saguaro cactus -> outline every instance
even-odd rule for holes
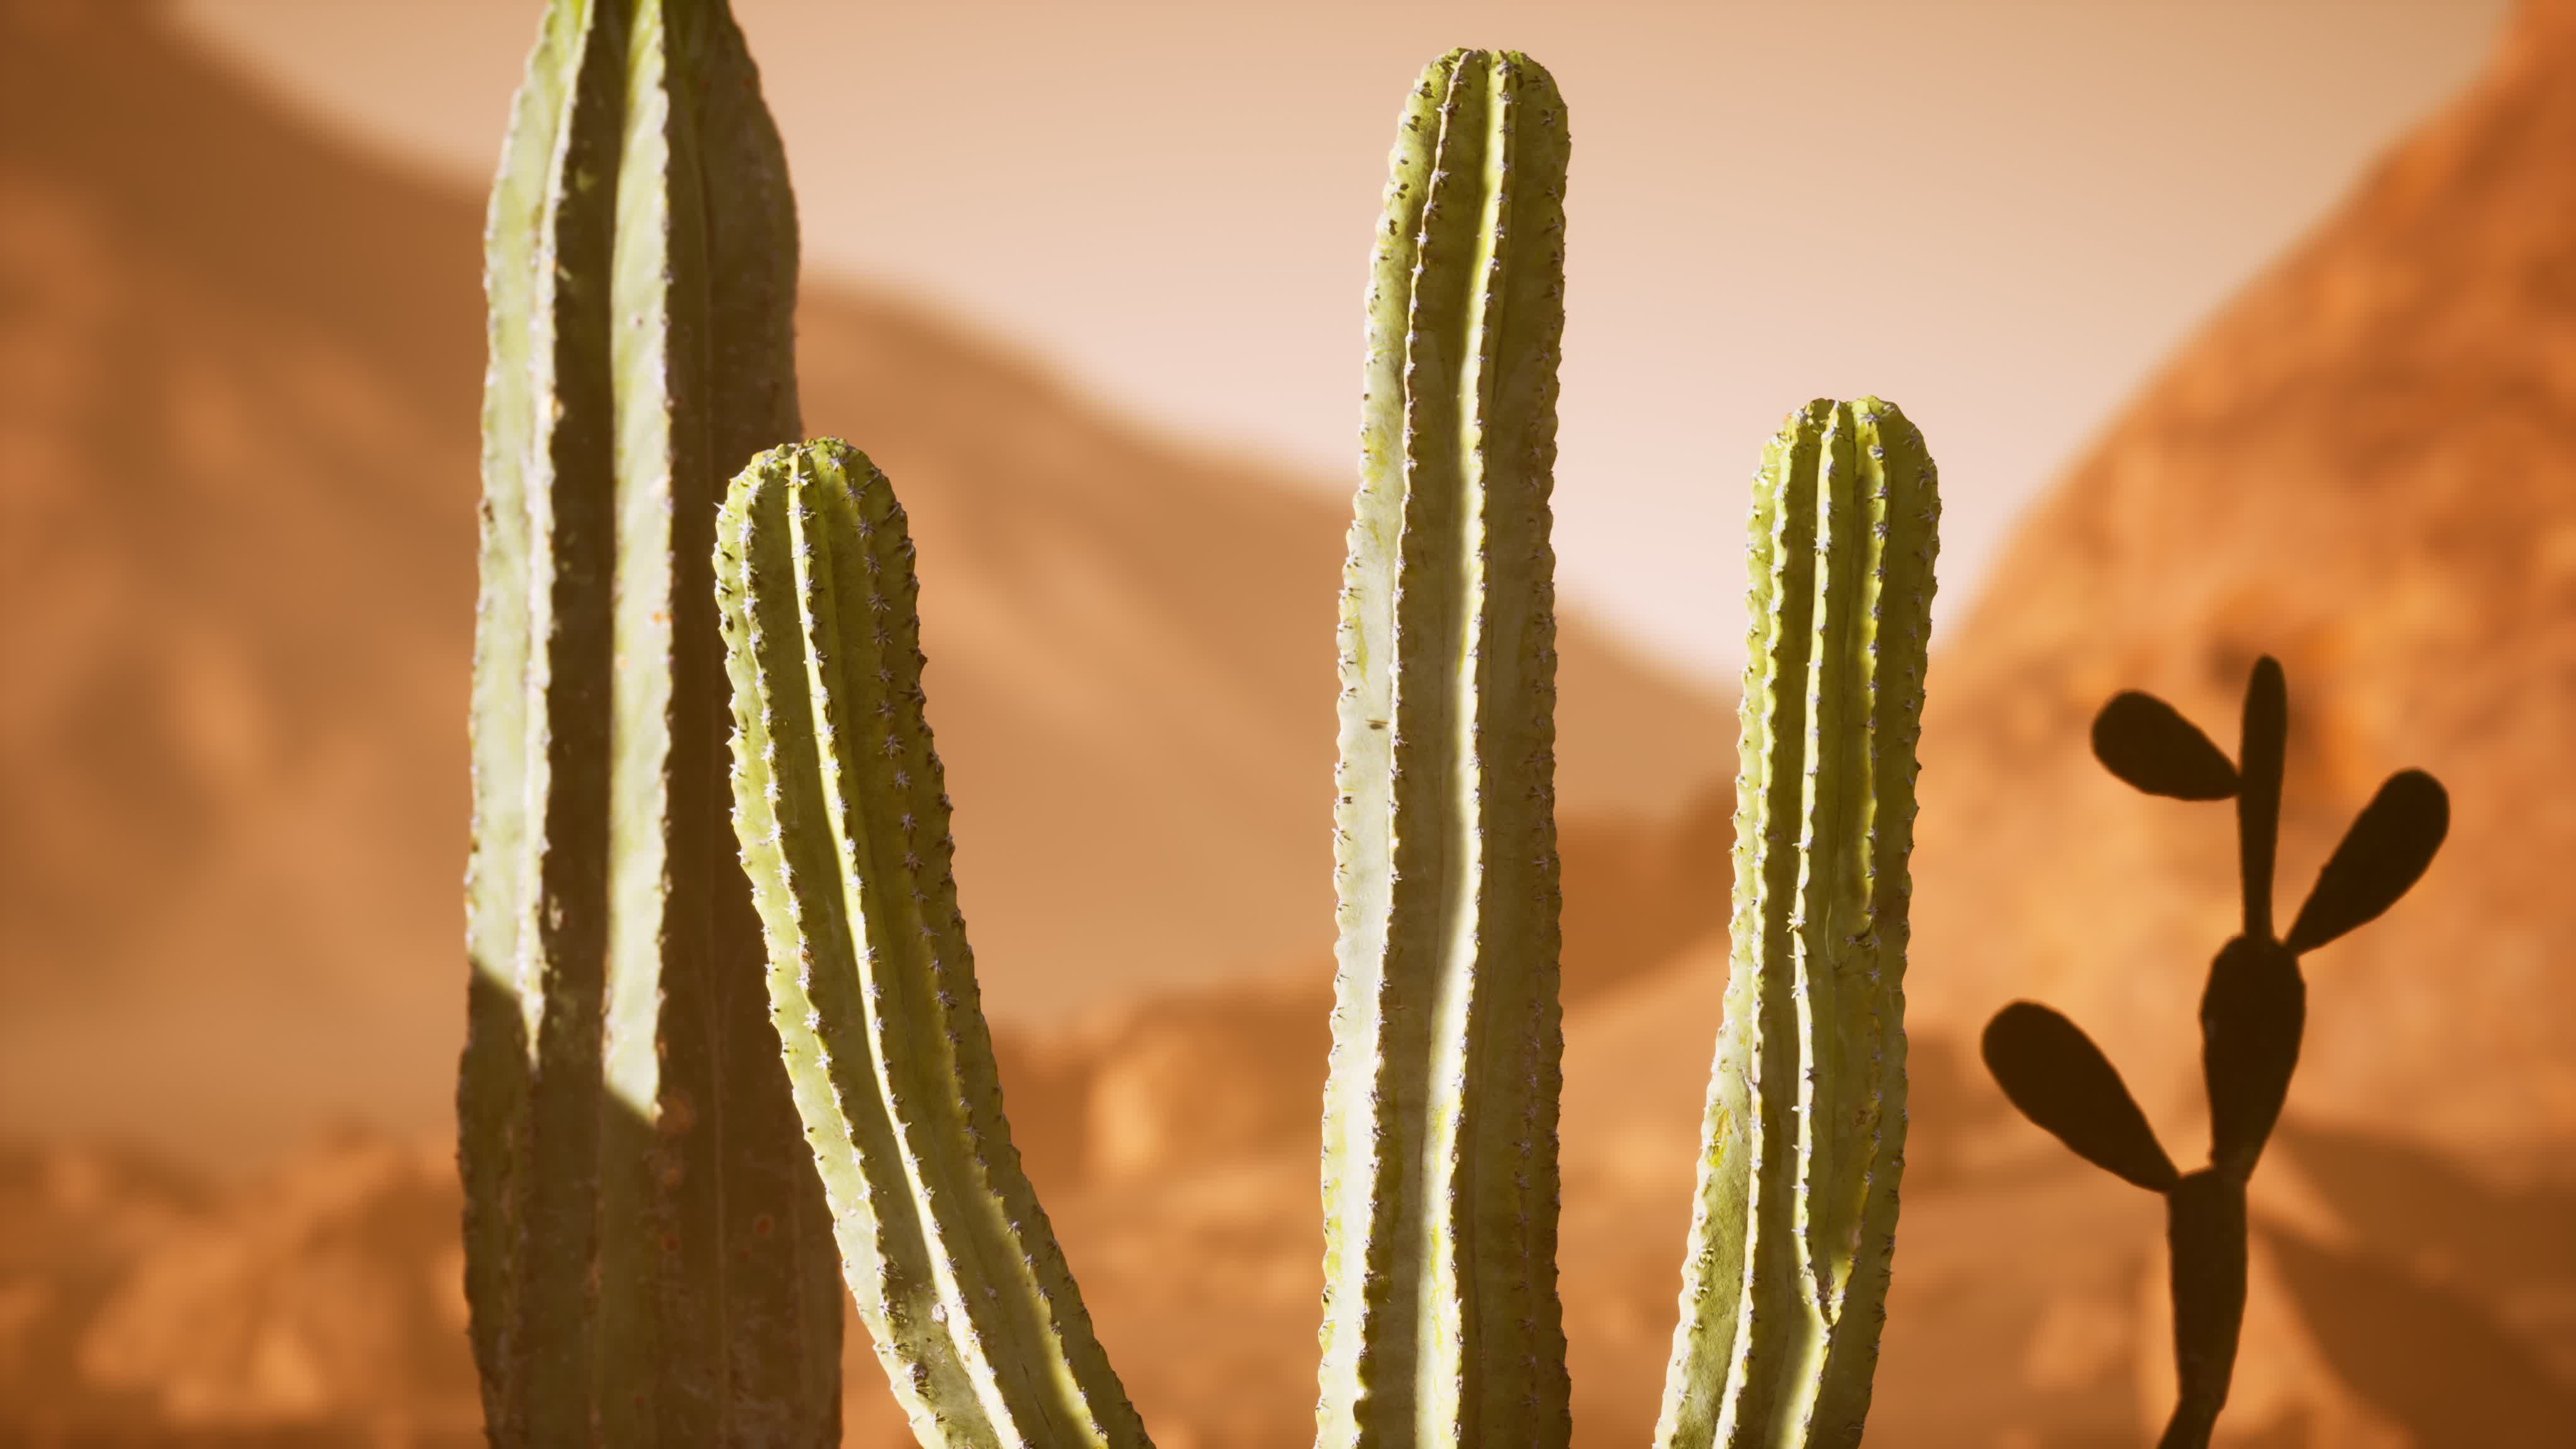
[[[2212,1138],[2209,1166],[2185,1174],[2174,1165],[2113,1065],[2075,1024],[2049,1007],[2026,1001],[2007,1006],[1991,1020],[1982,1038],[1983,1057],[2006,1095],[2023,1114],[2098,1167],[2166,1197],[2178,1396],[2159,1449],[2205,1449],[2229,1393],[2247,1291],[2246,1186],[2284,1103],[2303,1035],[2306,989],[2298,958],[2383,914],[2421,878],[2448,832],[2448,795],[2430,774],[2410,769],[2393,774],[2347,830],[2285,936],[2274,933],[2272,897],[2287,730],[2286,681],[2278,663],[2266,656],[2252,670],[2244,706],[2239,760],[2233,763],[2207,736],[2160,698],[2132,690],[2113,697],[2096,718],[2091,740],[2097,757],[2113,774],[2145,793],[2193,801],[2235,800],[2238,823],[2243,928],[2212,962],[2199,1011]]]
[[[1657,1440],[1663,1446],[1852,1445],[1860,1441],[1888,1288],[1905,1122],[1902,976],[1907,942],[1908,866],[1939,508],[1934,468],[1919,433],[1892,405],[1866,397],[1848,404],[1819,401],[1792,415],[1767,452],[1754,491],[1748,655],[1741,714],[1731,971],[1708,1105],[1681,1303]]]
[[[1360,481],[1342,594],[1336,833],[1338,975],[1322,1149],[1327,1235],[1319,1445],[1564,1444],[1571,1428],[1555,1268],[1560,1067],[1558,873],[1553,813],[1554,614],[1549,512],[1563,291],[1566,108],[1547,72],[1517,53],[1454,51],[1424,72],[1401,121],[1369,288]]]
[[[718,488],[746,456],[799,431],[791,346],[797,237],[781,152],[741,41],[722,0],[552,0],[520,90],[488,220],[489,368],[485,398],[481,589],[473,691],[474,833],[468,876],[469,1031],[458,1095],[472,1338],[495,1444],[827,1444],[837,1440],[839,1313],[824,1215],[766,1013],[757,918],[722,808],[725,693],[709,570]]]
[[[1340,951],[1323,1154],[1328,1238],[1319,1445],[1564,1445],[1571,1431],[1555,1272],[1560,1034],[1553,775],[1554,632],[1549,510],[1563,278],[1564,106],[1546,72],[1519,54],[1456,51],[1425,71],[1402,118],[1369,292],[1362,473],[1343,586],[1337,836]],[[768,934],[773,1015],[863,1318],[924,1445],[1136,1445],[1145,1442],[1010,1142],[950,867],[949,810],[926,716],[912,547],[889,483],[859,453],[830,441],[767,453],[735,480],[718,525],[715,580],[735,697],[735,823]],[[1663,1441],[1673,1444],[1848,1444],[1857,1439],[1884,1301],[1902,1125],[1901,973],[1914,768],[1937,503],[1922,440],[1890,406],[1866,400],[1805,409],[1771,451],[1755,519],[1756,662],[1750,677],[1737,965]]]

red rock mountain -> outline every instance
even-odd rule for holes
[[[465,690],[472,623],[477,410],[481,371],[480,198],[400,173],[331,141],[172,38],[150,4],[0,1],[0,657],[0,1133],[131,1138],[208,1157],[274,1148],[342,1115],[405,1127],[445,1121],[460,1030]],[[1332,622],[1346,506],[1305,479],[1168,445],[1108,416],[1030,363],[886,297],[817,282],[800,313],[807,428],[859,442],[898,480],[920,541],[933,710],[958,807],[961,879],[991,1008],[1020,1023],[1105,1014],[1149,991],[1288,969],[1314,973],[1329,953]],[[1669,952],[1718,919],[1725,888],[1626,865],[1684,799],[1721,784],[1728,736],[1719,705],[1576,620],[1563,641],[1562,791],[1580,836],[1603,847],[1574,866],[1604,972]]]
[[[2148,389],[2028,521],[1940,664],[1925,749],[1915,1009],[1965,1028],[2013,994],[2039,994],[2102,1028],[2153,1111],[2175,1111],[2198,1087],[2192,1020],[2197,984],[2236,910],[2230,812],[2142,798],[2110,780],[2087,752],[2090,715],[2117,688],[2161,692],[2232,750],[2247,667],[2268,651],[2287,669],[2292,728],[2278,899],[2286,920],[2348,821],[2390,771],[2420,765],[2449,784],[2453,833],[2427,880],[2389,916],[2313,957],[2309,1030],[2292,1105],[2452,1143],[2576,1142],[2576,711],[2576,2],[2529,4],[2485,81],[2383,163],[2344,208],[2229,308]]]
[[[1963,1039],[2016,996],[2057,1004],[2103,1043],[2178,1160],[2197,1164],[2207,1147],[2195,1011],[2210,957],[2235,928],[2237,900],[2232,812],[2133,794],[2089,758],[2090,716],[2117,689],[2155,690],[2233,750],[2248,667],[2267,652],[2287,669],[2291,733],[2276,911],[2288,920],[2347,824],[2388,773],[2419,765],[2448,784],[2452,833],[2426,879],[2386,917],[2306,958],[2309,1018],[2282,1134],[2255,1180],[2257,1276],[2237,1421],[2304,1422],[2312,1442],[2539,1443],[2537,1425],[2576,1417],[2576,880],[2576,2],[2528,0],[2483,80],[2393,153],[2307,241],[2257,280],[2164,370],[2032,516],[1935,668],[1925,739],[1911,1025]],[[2129,1238],[2152,1257],[2152,1200]],[[2063,1152],[2016,1127],[2033,1152]]]

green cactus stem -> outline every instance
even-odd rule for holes
[[[1742,697],[1731,973],[1708,1104],[1681,1304],[1656,1442],[1663,1447],[1847,1446],[1859,1443],[1885,1310],[1905,1124],[1902,978],[1907,944],[1908,869],[1939,509],[1934,467],[1919,433],[1892,404],[1818,401],[1793,414],[1767,451],[1754,493],[1747,676]]]
[[[1456,50],[1425,69],[1401,119],[1369,289],[1360,482],[1342,593],[1336,867],[1340,943],[1322,1163],[1328,1227],[1319,1445],[1565,1444],[1571,1429],[1555,1265],[1558,1177],[1555,1142],[1562,1050],[1558,999],[1558,874],[1553,817],[1554,620],[1549,511],[1563,298],[1563,200],[1569,138],[1564,104],[1546,70],[1519,53]]]
[[[469,1028],[458,1091],[471,1335],[494,1444],[829,1444],[837,1441],[839,1320],[825,1217],[766,1014],[757,918],[723,813],[725,689],[709,575],[718,488],[744,457],[799,431],[791,349],[797,237],[782,155],[745,49],[722,0],[552,0],[520,90],[487,224],[490,366],[485,390],[481,583],[473,691],[473,843],[468,872]]]
[[[951,869],[950,807],[925,710],[912,544],[890,484],[860,453],[829,440],[763,454],[733,482],[717,528],[716,571],[734,705],[734,822],[767,935],[772,1016],[838,1232],[846,1276],[898,1397],[923,1445],[1143,1446],[1146,1436],[1094,1335],[1072,1278],[1011,1142]]]

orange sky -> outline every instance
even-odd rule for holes
[[[2505,10],[2501,0],[1955,0],[1573,4],[1304,0],[1295,4],[736,1],[788,140],[812,263],[849,278],[908,289],[1050,360],[1090,390],[1162,428],[1295,461],[1337,490],[1348,478],[1362,273],[1393,114],[1413,71],[1446,44],[1518,46],[1550,65],[1569,98],[1576,134],[1558,535],[1566,590],[1668,657],[1712,676],[1737,667],[1743,482],[1779,413],[1809,395],[1878,392],[1906,405],[1945,464],[1944,609],[1955,618],[2012,517],[2185,335],[2336,200],[2379,150],[2473,73]],[[478,187],[489,170],[536,0],[182,0],[189,24],[289,93],[403,157]]]

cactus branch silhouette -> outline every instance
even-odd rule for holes
[[[2212,963],[2199,1009],[2212,1140],[2208,1166],[2180,1173],[2108,1060],[2079,1028],[2048,1006],[2017,1001],[1996,1014],[1983,1033],[1983,1058],[2006,1095],[2024,1115],[2095,1165],[2166,1197],[2178,1396],[2159,1449],[2205,1449],[2226,1401],[2238,1349],[2247,1288],[2246,1187],[2284,1104],[2304,1030],[2306,987],[2298,959],[2384,913],[2424,875],[2448,830],[2448,797],[2432,775],[2403,770],[2387,779],[2332,852],[2285,937],[2273,934],[2272,895],[2287,734],[2286,684],[2281,666],[2267,655],[2254,665],[2245,698],[2239,755],[2234,761],[2164,700],[2126,691],[2105,704],[2092,727],[2093,752],[2109,772],[2143,792],[2190,801],[2236,801],[2243,925]]]

